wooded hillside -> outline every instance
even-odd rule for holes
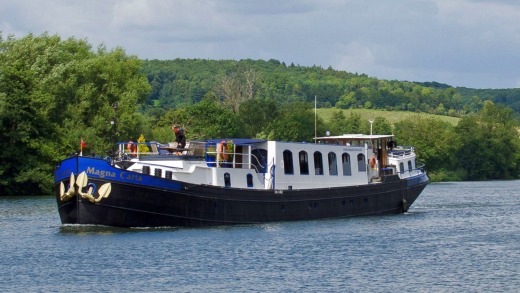
[[[317,134],[370,133],[370,123],[357,112],[343,113],[344,109],[384,110],[388,112],[398,110],[416,114],[398,121],[379,116],[374,118],[373,134],[394,133],[401,144],[416,146],[419,160],[426,164],[432,178],[439,180],[473,180],[518,178],[520,171],[520,142],[517,117],[510,107],[474,96],[480,90],[464,91],[444,85],[380,80],[363,75],[328,69],[290,65],[275,61],[228,61],[196,60],[144,61],[129,55],[121,48],[109,50],[101,46],[95,49],[83,40],[65,39],[44,34],[39,36],[30,35],[17,39],[13,37],[0,38],[0,170],[0,195],[50,194],[53,187],[53,169],[64,157],[79,153],[81,140],[87,144],[82,154],[103,157],[114,155],[115,142],[144,140],[164,142],[173,141],[171,126],[173,122],[185,128],[188,140],[227,137],[241,137],[291,141],[312,141],[315,134],[314,98],[319,108],[330,110],[327,119],[317,116]],[[516,90],[504,90],[505,96],[492,97],[508,103],[516,104]],[[423,113],[450,115],[461,120],[456,124],[433,117],[425,117]]]
[[[168,109],[184,106],[199,102],[206,93],[213,92],[221,96],[238,84],[248,84],[248,90],[256,97],[273,99],[280,103],[300,101],[313,103],[316,96],[318,108],[326,108],[335,107],[343,109],[355,108],[409,111],[461,117],[471,113],[475,113],[483,107],[483,101],[488,100],[510,107],[520,114],[520,89],[505,89],[489,90],[458,88],[434,82],[417,82],[381,80],[362,74],[356,74],[318,67],[303,67],[272,60],[247,60],[235,61],[229,60],[178,59],[165,61],[156,60],[144,61],[142,69],[152,87],[152,91],[147,104]]]

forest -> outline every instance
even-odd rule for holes
[[[24,195],[51,194],[53,189],[53,170],[60,160],[79,152],[81,140],[85,142],[84,154],[103,157],[112,155],[117,141],[141,140],[167,142],[174,138],[170,128],[173,123],[183,126],[190,140],[221,137],[242,137],[294,141],[313,141],[315,118],[314,107],[329,109],[333,114],[328,120],[317,116],[318,133],[369,133],[369,123],[356,114],[345,115],[342,109],[381,109],[387,111],[410,111],[417,115],[391,124],[385,117],[375,117],[373,133],[394,133],[399,144],[416,146],[419,160],[425,163],[432,180],[483,180],[520,178],[520,141],[518,116],[520,105],[520,89],[490,89],[486,90],[459,88],[433,82],[425,83],[381,80],[364,75],[315,66],[305,67],[273,60],[205,60],[201,59],[143,60],[126,54],[123,48],[107,49],[102,45],[95,48],[85,40],[43,34],[38,36],[30,34],[20,38],[0,36],[0,182],[0,195]],[[453,116],[461,118],[456,126],[422,113]]]
[[[479,111],[483,106],[483,101],[489,100],[512,108],[516,113],[520,113],[520,89],[479,89],[457,88],[434,82],[387,81],[369,77],[363,74],[356,74],[317,67],[303,67],[292,64],[288,66],[284,63],[276,60],[242,60],[238,61],[226,60],[177,59],[175,60],[144,60],[142,70],[153,88],[146,105],[162,107],[168,109],[192,104],[200,101],[205,93],[213,91],[220,96],[225,96],[233,85],[247,84],[251,85],[251,93],[257,97],[271,98],[280,103],[299,101],[315,103],[313,98],[317,97],[317,107],[322,108],[336,107],[341,109],[356,108],[372,109],[401,110],[459,117]]]

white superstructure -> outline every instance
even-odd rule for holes
[[[218,186],[230,188],[289,190],[290,189],[309,189],[361,185],[369,183],[378,184],[382,176],[397,175],[401,178],[410,177],[424,173],[422,168],[417,166],[413,148],[396,147],[392,135],[363,135],[357,134],[316,138],[316,143],[301,143],[239,139],[226,139],[210,141],[199,141],[191,142],[188,148],[179,155],[166,151],[167,147],[155,144],[153,153],[140,153],[124,154],[123,159],[115,164],[130,171],[149,173],[156,176],[188,183]],[[119,150],[123,154],[124,146]]]

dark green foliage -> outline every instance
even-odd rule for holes
[[[391,134],[392,132],[392,126],[389,121],[385,118],[381,117],[375,117],[374,119],[372,133],[375,134]],[[364,133],[370,133],[370,131],[364,131]]]
[[[294,102],[283,106],[278,117],[274,122],[271,130],[265,138],[273,140],[304,142],[309,142],[313,141],[315,130],[315,117],[311,105],[303,102]],[[318,126],[317,131],[317,136],[321,136],[325,135],[326,130],[323,122],[320,118],[317,122]]]
[[[425,163],[429,171],[438,172],[446,169],[449,170],[453,168],[456,160],[455,153],[459,148],[460,144],[459,136],[457,137],[451,124],[434,118],[422,118],[418,115],[414,118],[406,119],[395,124],[395,133],[397,141],[399,145],[407,145],[415,147],[418,161]]]
[[[244,137],[254,138],[267,130],[272,128],[272,125],[279,115],[276,102],[272,99],[262,99],[258,98],[256,99],[252,99],[245,102],[240,105],[240,111],[237,116],[243,128],[244,134],[243,132]]]
[[[453,116],[462,116],[469,113],[474,113],[481,109],[483,98],[479,98],[480,89],[473,92],[433,82],[429,83],[419,83],[403,81],[387,81],[356,74],[317,67],[288,66],[275,60],[264,61],[260,60],[225,60],[177,59],[164,61],[153,60],[144,62],[142,72],[146,74],[153,90],[147,103],[168,109],[196,103],[208,92],[212,91],[218,94],[220,100],[225,100],[225,93],[222,89],[223,82],[235,77],[242,81],[244,73],[251,72],[255,73],[254,86],[254,96],[272,99],[281,104],[299,101],[313,103],[316,96],[318,107],[361,108],[414,111]],[[505,90],[508,98],[499,100],[507,104],[520,103],[520,94],[513,90]]]
[[[204,100],[196,104],[180,109],[174,112],[175,122],[177,124],[183,125],[190,140],[218,138],[233,137],[240,137],[242,132],[240,123],[238,123],[238,118],[231,110],[227,109],[217,102],[210,100]]]
[[[0,149],[0,194],[33,194],[50,193],[52,186],[52,170],[57,163],[68,154],[79,151],[81,136],[87,142],[88,148],[85,152],[106,155],[111,149],[113,141],[119,138],[138,135],[141,124],[141,115],[136,112],[138,104],[143,102],[148,94],[149,85],[143,77],[139,75],[140,61],[133,57],[127,57],[121,48],[108,52],[101,46],[95,53],[85,41],[72,39],[63,40],[59,37],[44,34],[40,36],[29,35],[19,40],[9,36],[6,40],[0,39]]]
[[[329,127],[328,129],[330,133],[330,135],[340,135],[346,132],[347,132],[348,126],[348,122],[346,117],[343,111],[339,110],[334,112],[329,122]]]
[[[456,132],[461,141],[461,146],[456,153],[458,167],[465,171],[468,180],[498,179],[505,179],[518,178],[520,170],[520,141],[518,131],[518,123],[513,118],[513,114],[512,110],[501,105],[496,105],[489,101],[485,103],[484,109],[478,115],[466,117],[461,120],[456,128]]]
[[[500,104],[505,105],[512,109],[516,114],[520,113],[520,88],[504,89],[477,89],[463,88],[461,87],[456,90],[462,94],[465,100],[464,103],[471,103],[471,101],[474,97],[478,97],[482,101],[487,100],[491,100],[496,104]]]
[[[417,149],[418,160],[424,162],[430,171],[445,176],[467,180],[506,179],[518,178],[520,170],[520,139],[518,131],[518,123],[514,118],[513,111],[509,108],[487,101],[482,111],[475,115],[464,117],[455,128],[451,124],[435,119],[426,119],[419,116],[396,123],[395,128],[395,134],[400,144],[413,145]]]

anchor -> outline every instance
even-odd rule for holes
[[[75,178],[73,173],[71,173],[70,181],[69,185],[69,189],[65,192],[65,186],[62,181],[61,183],[60,181],[60,199],[61,201],[65,201],[71,199],[75,194],[74,183],[75,185]]]
[[[111,183],[106,183],[101,186],[98,191],[98,196],[97,198],[93,196],[93,188],[94,187],[90,186],[86,193],[82,191],[88,184],[88,177],[86,173],[82,172],[77,176],[76,181],[73,173],[71,173],[69,189],[65,193],[65,187],[62,181],[60,184],[60,197],[61,201],[65,201],[71,199],[75,194],[75,190],[74,185],[78,185],[78,194],[83,198],[87,199],[91,202],[95,203],[99,203],[102,199],[106,198],[110,195],[111,191]]]

